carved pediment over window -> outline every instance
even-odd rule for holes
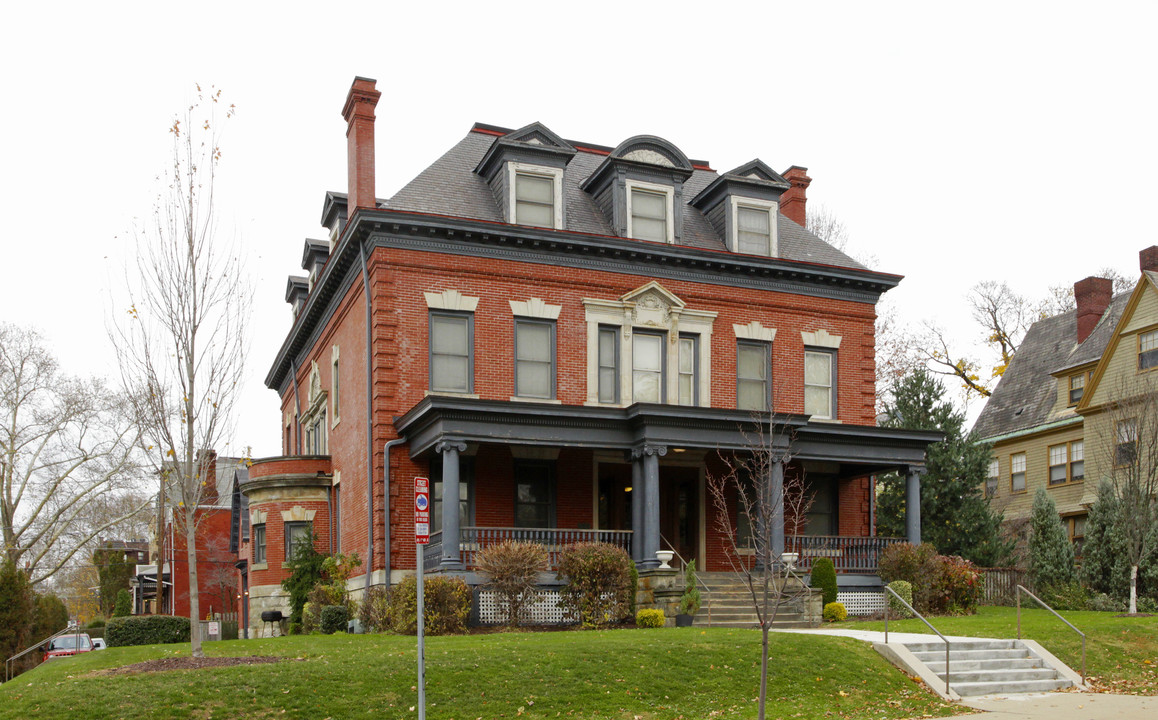
[[[319,368],[316,361],[311,362],[311,372],[307,395],[309,407],[313,407],[322,396],[323,394]]]
[[[631,305],[631,324],[668,329],[672,324],[672,314],[679,315],[686,306],[684,302],[657,282],[653,281],[622,296],[621,301]]]

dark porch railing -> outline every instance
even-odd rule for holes
[[[460,527],[460,559],[465,569],[474,569],[477,565],[479,553],[488,547],[507,541],[533,542],[543,545],[547,549],[549,569],[555,570],[558,566],[560,552],[566,546],[582,542],[604,542],[623,548],[630,556],[632,531],[543,528],[479,527]],[[442,531],[432,534],[423,556],[425,570],[429,572],[437,568],[443,556]]]
[[[810,571],[813,562],[816,558],[827,557],[832,560],[838,573],[857,573],[874,574],[878,573],[880,553],[887,547],[894,544],[906,542],[904,538],[880,537],[787,535],[785,539],[785,551],[798,553],[796,567],[803,571]]]

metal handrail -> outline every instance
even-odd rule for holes
[[[891,588],[886,585],[884,589],[895,598],[916,617],[920,620],[939,637],[946,643],[945,681],[946,695],[949,695],[950,689],[950,641],[939,631],[923,616],[918,612],[906,601],[902,598]],[[888,638],[889,632],[888,625],[890,604],[886,596],[885,611],[885,645],[889,642]]]
[[[79,635],[84,633],[79,626],[70,624],[64,629],[36,643],[22,651],[8,658],[5,664],[5,682],[10,680],[9,672],[11,663],[29,653],[40,648],[58,637],[71,634]]]
[[[1058,613],[1051,607],[1030,591],[1023,586],[1019,584],[1016,587],[1017,627],[1018,639],[1021,640],[1021,607],[1020,598],[1021,592],[1025,593],[1060,620],[1081,636],[1082,642],[1082,671],[1081,676],[1082,684],[1084,685],[1086,673],[1086,635]]]

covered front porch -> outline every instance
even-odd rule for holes
[[[657,550],[673,550],[678,561],[696,560],[700,570],[726,570],[729,566],[704,485],[721,453],[752,453],[751,438],[761,434],[784,448],[790,461],[773,463],[768,480],[773,487],[783,481],[785,471],[805,474],[823,502],[787,527],[781,512],[768,529],[776,556],[785,551],[798,553],[797,567],[807,572],[816,557],[831,557],[840,573],[875,574],[880,551],[901,539],[873,537],[872,474],[897,470],[907,476],[911,496],[918,497],[925,447],[940,437],[935,433],[809,422],[807,416],[756,417],[745,411],[663,405],[636,404],[625,408],[567,406],[430,396],[394,423],[408,444],[411,457],[428,466],[434,493],[431,543],[423,551],[425,570],[471,573],[483,549],[508,539],[543,543],[554,568],[563,547],[580,541],[608,542],[624,548],[642,571],[660,566]],[[912,503],[907,541],[920,541],[919,503]]]

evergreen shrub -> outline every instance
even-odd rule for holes
[[[836,601],[838,589],[834,563],[831,559],[822,557],[813,562],[810,581],[811,587],[822,590],[823,598],[822,602],[826,606]]]
[[[659,628],[664,626],[665,622],[665,616],[663,611],[658,609],[641,609],[636,614],[636,626],[642,628]]]
[[[887,584],[894,592],[912,606],[913,603],[913,595],[912,586],[910,582],[903,580],[897,580]],[[891,616],[903,618],[910,617],[911,615],[910,611],[889,593],[888,596],[889,611]]]
[[[839,602],[832,602],[826,604],[823,609],[823,619],[827,622],[840,622],[847,619],[847,611],[844,605]]]
[[[165,615],[143,615],[139,616],[116,617],[109,620],[105,630],[105,638],[109,647],[155,644],[185,643],[190,641],[190,622],[188,618]]]
[[[1041,487],[1036,492],[1031,512],[1030,561],[1029,571],[1036,588],[1047,595],[1052,591],[1068,592],[1067,587],[1076,583],[1073,548],[1057,512],[1055,504],[1045,488]]]
[[[132,611],[132,600],[129,591],[124,589],[117,590],[113,617],[123,617],[131,615]]]
[[[322,608],[320,614],[320,629],[323,634],[333,634],[337,632],[346,632],[349,615],[346,605],[327,605]]]

